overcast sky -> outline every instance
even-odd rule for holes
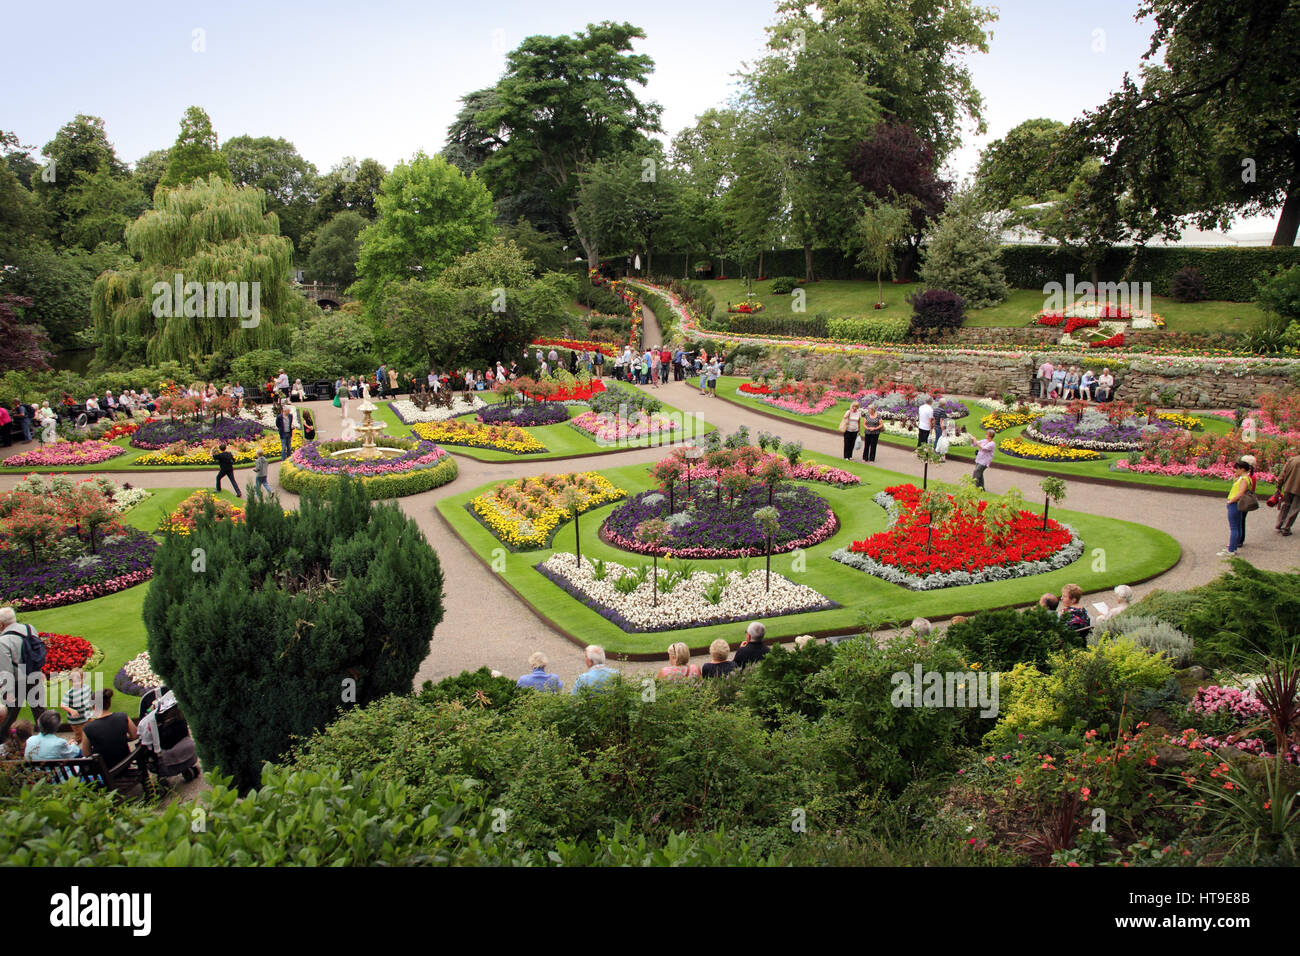
[[[129,162],[174,142],[184,108],[196,104],[208,110],[221,141],[238,134],[284,136],[323,172],[346,156],[373,156],[389,167],[419,150],[439,151],[462,94],[494,83],[504,68],[505,54],[528,35],[570,33],[596,19],[629,20],[648,34],[636,48],[654,58],[656,70],[643,95],[663,105],[663,128],[670,135],[691,124],[697,114],[728,99],[741,65],[761,54],[776,5],[770,0],[716,0],[712,2],[603,0],[597,3],[560,0],[458,2],[391,0],[301,2],[230,0],[220,3],[155,2],[114,4],[75,1],[53,6],[5,0],[9,96],[0,116],[0,127],[17,133],[25,145],[43,146],[77,112],[101,116],[120,157]],[[985,100],[986,136],[968,135],[948,170],[960,177],[972,172],[981,147],[1029,117],[1047,117],[1066,122],[1106,99],[1127,71],[1135,73],[1150,36],[1149,24],[1134,22],[1135,0],[1003,0],[988,54],[971,57],[970,69]],[[1243,231],[1272,230],[1274,219],[1241,222]]]

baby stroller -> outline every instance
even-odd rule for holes
[[[147,766],[159,778],[179,776],[187,782],[201,775],[193,740],[183,713],[173,693],[163,687],[149,690],[141,697],[141,713],[138,727],[141,746],[145,750]]]

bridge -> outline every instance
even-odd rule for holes
[[[295,287],[310,301],[314,302],[320,307],[325,310],[337,309],[340,305],[351,300],[338,285],[313,282],[311,283],[295,283]]]

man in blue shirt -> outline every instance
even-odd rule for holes
[[[602,646],[596,645],[590,645],[585,650],[585,657],[588,668],[576,678],[571,693],[576,694],[584,687],[593,690],[600,690],[602,685],[619,674],[618,670],[605,666],[605,652]]]
[[[564,682],[557,676],[546,671],[548,660],[546,656],[539,652],[534,652],[529,659],[530,672],[520,677],[517,681],[517,686],[521,688],[528,688],[557,693],[562,692]]]

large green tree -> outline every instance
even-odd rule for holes
[[[1070,140],[1080,153],[1105,157],[1096,179],[1099,190],[1128,197],[1142,215],[1133,228],[1138,242],[1158,233],[1176,237],[1187,217],[1203,228],[1225,228],[1235,215],[1280,213],[1272,244],[1293,245],[1300,227],[1300,7],[1294,0],[1142,0],[1135,16],[1155,23],[1140,82],[1126,75],[1119,92],[1071,126]]]
[[[316,232],[315,240],[307,259],[306,272],[310,280],[337,285],[346,290],[356,279],[356,269],[361,247],[360,236],[368,221],[357,211],[345,210],[337,214]]]
[[[318,176],[316,168],[299,154],[293,144],[282,138],[243,136],[231,137],[222,145],[221,152],[228,163],[234,185],[253,186],[266,192],[268,211],[275,213],[280,221],[281,234],[291,239],[298,248],[313,216]]]
[[[378,305],[387,282],[432,279],[461,254],[474,250],[493,235],[492,195],[476,176],[468,177],[440,156],[430,157],[421,152],[409,163],[400,163],[384,181],[376,203],[379,218],[362,232],[355,293],[372,311]]]
[[[986,207],[993,210],[1013,209],[1020,204],[1045,202],[1052,193],[1064,192],[1078,173],[1078,163],[1064,164],[1061,157],[1067,127],[1058,121],[1037,117],[1020,123],[1001,138],[988,145],[981,153],[975,179],[975,190]]]
[[[969,308],[985,308],[1003,301],[1009,293],[1001,261],[1000,231],[990,216],[980,205],[970,191],[954,195],[929,237],[921,270],[921,278],[929,288],[942,288],[956,293],[965,299]]]
[[[366,158],[359,161],[352,157],[346,157],[326,174],[319,176],[314,191],[318,198],[316,204],[316,223],[323,224],[341,211],[356,211],[370,221],[376,218],[376,200],[384,181],[389,173],[383,165],[373,158]]]
[[[171,187],[188,184],[197,180],[205,180],[213,174],[226,181],[231,181],[231,172],[226,158],[218,149],[218,139],[207,112],[196,105],[187,108],[182,118],[178,137],[169,152],[167,169],[159,185]]]
[[[276,219],[265,212],[265,198],[259,189],[234,186],[213,173],[207,180],[176,188],[159,188],[154,207],[126,229],[127,248],[137,261],[128,269],[106,272],[95,282],[90,309],[100,349],[96,361],[110,364],[124,360],[158,362],[169,360],[192,362],[220,352],[233,356],[252,349],[283,347],[291,328],[306,315],[306,302],[289,284],[291,242],[279,235]],[[214,297],[209,284],[234,284],[241,301],[233,304],[226,293]],[[200,284],[203,290],[196,298],[190,283]],[[179,275],[183,294],[176,296],[174,290]]]
[[[551,209],[570,224],[586,252],[590,268],[599,265],[599,245],[586,235],[577,217],[578,172],[594,161],[638,148],[646,134],[659,131],[660,106],[639,100],[632,86],[644,86],[654,66],[648,55],[631,53],[633,40],[644,38],[643,31],[629,24],[604,21],[569,36],[531,36],[508,55],[506,72],[490,93],[472,94],[482,106],[466,119],[469,131],[480,138],[460,145],[467,155],[484,154],[478,171],[495,195],[515,194],[519,185],[544,181],[549,185]]]
[[[106,161],[95,172],[76,171],[74,183],[67,187],[62,204],[68,214],[61,235],[64,245],[92,250],[101,243],[119,244],[122,240],[126,226],[143,212],[148,203],[137,181],[133,178],[113,174],[109,165]]]
[[[580,172],[576,221],[589,239],[610,252],[621,251],[640,256],[647,271],[652,269],[654,249],[675,240],[682,193],[679,175],[665,164],[656,147],[646,144],[643,149],[599,160],[589,164]]]
[[[126,179],[129,174],[108,139],[103,118],[79,113],[72,121],[61,127],[52,140],[41,149],[47,162],[31,180],[32,190],[49,211],[56,234],[63,235],[70,225],[75,229],[76,214],[70,205],[74,199],[84,202],[85,196],[73,196],[73,188],[84,181],[78,174],[95,177],[103,167],[110,179]]]

